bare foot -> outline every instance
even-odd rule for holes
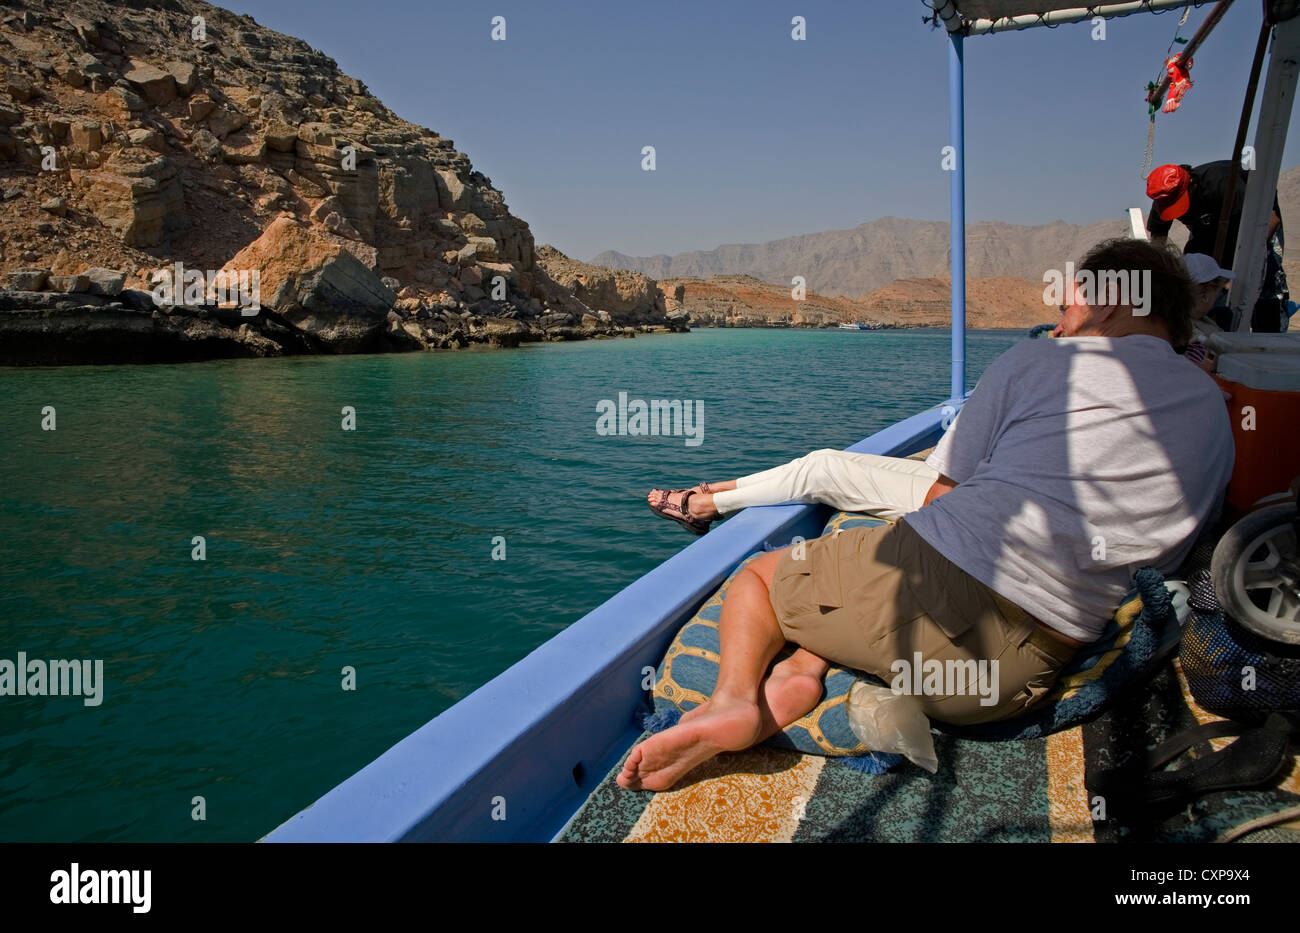
[[[713,494],[704,492],[696,487],[693,494],[688,501],[687,508],[690,515],[695,518],[708,521],[719,519],[720,514],[713,505]]]
[[[791,723],[815,708],[823,694],[823,678],[829,666],[825,659],[801,649],[775,665],[761,687],[765,717],[769,711],[775,728],[765,733],[764,738]],[[712,702],[708,699],[680,716],[679,724],[690,722],[706,712]]]
[[[709,705],[709,710],[687,723],[682,723],[655,735],[633,748],[616,780],[625,789],[659,791],[668,789],[697,765],[724,751],[738,751],[751,746],[759,739],[763,724],[763,717],[756,703],[716,697]]]
[[[771,718],[771,722],[765,722],[764,738],[774,734],[814,709],[821,700],[823,693],[822,676],[803,673],[794,673],[778,678],[774,670],[773,676],[768,678],[763,687],[763,697]]]
[[[685,723],[703,714],[707,709],[710,703],[710,699],[706,699],[700,704],[688,711],[682,713],[677,724]]]

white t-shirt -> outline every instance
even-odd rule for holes
[[[1086,337],[1023,341],[992,363],[926,463],[960,485],[904,518],[930,545],[971,575],[1054,628],[1082,641],[1095,641],[1130,588],[1135,570],[1149,565],[1169,574],[1183,562],[1203,522],[1216,511],[1231,473],[1234,452],[1224,396],[1214,381],[1157,337],[1136,335],[1119,338]]]

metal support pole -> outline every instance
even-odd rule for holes
[[[964,193],[964,76],[963,35],[950,33],[948,62],[949,78],[949,138],[953,151],[954,159],[950,182],[951,284],[951,351],[952,359],[951,382],[952,399],[961,400],[965,393],[965,347],[966,271]]]
[[[1250,331],[1256,300],[1261,291],[1269,225],[1300,68],[1300,16],[1274,26],[1266,79],[1261,100],[1254,151],[1255,165],[1248,178],[1244,204],[1231,268],[1235,274],[1229,293],[1229,305],[1235,313],[1235,331]]]

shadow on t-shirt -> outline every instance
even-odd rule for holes
[[[1178,567],[1200,529],[1215,515],[1232,466],[1232,440],[1222,395],[1211,378],[1153,336],[1067,338],[1019,343],[990,365],[938,449],[958,487],[904,519],[951,561],[1044,621],[1083,631],[1101,627],[1127,590],[1133,573],[1147,564],[1167,574]]]

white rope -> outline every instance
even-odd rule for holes
[[[1150,117],[1149,125],[1143,161],[1140,170],[1140,176],[1144,181],[1149,175],[1152,168],[1154,145],[1155,116],[1153,112]]]

